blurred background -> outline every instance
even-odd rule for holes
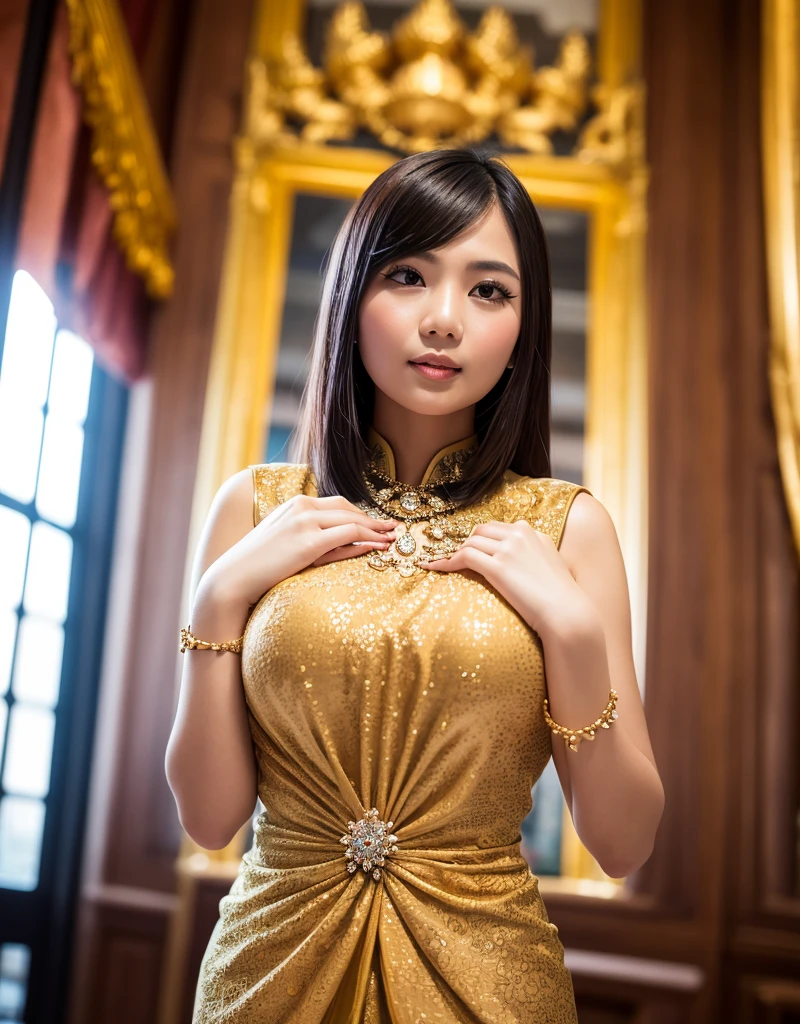
[[[502,155],[530,192],[548,235],[553,269],[552,476],[587,484],[615,518],[629,581],[637,674],[667,801],[655,851],[643,869],[623,880],[606,877],[575,834],[552,762],[532,790],[532,810],[521,824],[522,845],[565,947],[582,1024],[798,1024],[800,1018],[800,373],[798,0],[516,0],[491,7],[464,0],[3,0],[0,9],[0,1024],[189,1024],[200,959],[253,831],[247,827],[226,850],[203,851],[182,832],[163,768],[179,683],[178,629],[187,621],[189,568],[201,525],[220,482],[248,464],[287,460],[309,359],[324,259],[347,210],[376,174],[406,154],[442,146],[474,145]]]

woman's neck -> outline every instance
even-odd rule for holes
[[[445,447],[469,437],[474,433],[474,405],[452,414],[436,416],[415,413],[397,406],[391,409],[378,407],[377,402],[372,421],[373,428],[390,444],[394,457],[396,479],[411,486],[419,485],[433,457]]]

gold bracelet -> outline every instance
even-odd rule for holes
[[[191,634],[189,626],[180,630],[180,639],[181,643],[180,652],[183,653],[187,650],[192,650],[196,649],[201,650],[226,651],[237,653],[241,652],[244,638],[244,635],[236,640],[219,643],[204,641],[198,639]]]
[[[619,717],[615,708],[618,697],[617,691],[611,687],[609,700],[601,716],[590,725],[579,729],[570,729],[555,722],[548,713],[548,699],[545,697],[543,704],[545,721],[554,734],[563,736],[567,747],[573,751],[577,751],[580,740],[585,738],[591,740],[595,739],[595,732],[598,727],[608,729],[613,722]]]

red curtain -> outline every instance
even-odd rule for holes
[[[3,0],[0,4],[0,162],[5,152],[8,132],[10,126],[15,87],[19,68],[26,18],[27,0]]]
[[[54,302],[59,324],[81,335],[93,346],[98,361],[111,374],[129,384],[147,374],[147,326],[153,302],[147,297],[143,280],[127,268],[125,258],[111,234],[112,216],[107,194],[90,161],[90,132],[81,119],[81,95],[71,82],[68,15],[64,4],[59,4],[43,84],[27,182],[15,267],[27,269]],[[125,0],[121,5],[164,153],[168,147],[183,43],[184,5],[180,0]],[[0,118],[0,133],[8,116],[4,109]],[[6,93],[0,86],[0,102],[6,103]]]

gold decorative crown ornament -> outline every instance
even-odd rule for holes
[[[504,9],[493,5],[484,12],[474,33],[468,30],[450,0],[422,0],[387,33],[373,31],[361,0],[344,0],[334,11],[327,26],[322,69],[313,66],[296,34],[284,35],[278,58],[252,58],[248,64],[249,92],[246,106],[245,133],[253,147],[354,140],[359,128],[366,128],[385,146],[408,153],[443,147],[476,144],[495,134],[504,144],[538,154],[552,154],[551,136],[556,130],[575,131],[589,106],[591,58],[586,37],[573,31],[562,39],[556,64],[536,69],[532,49],[520,43],[513,21]],[[584,153],[587,160],[619,159],[619,143],[611,149],[595,128]],[[608,107],[614,98],[606,92],[592,93],[593,98]],[[583,156],[581,138],[576,151]]]

